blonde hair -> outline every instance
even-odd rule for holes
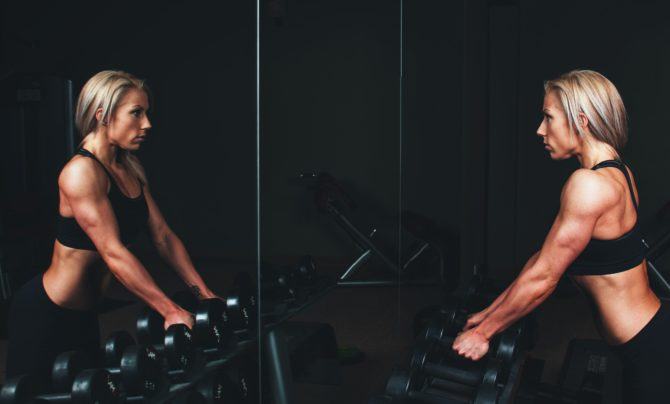
[[[104,123],[108,122],[115,112],[118,104],[127,91],[134,88],[144,91],[150,98],[150,92],[144,81],[124,71],[106,70],[98,73],[89,79],[83,87],[79,95],[75,111],[75,124],[82,137],[81,145],[89,135],[97,130]],[[117,156],[118,160],[123,164],[144,183],[148,182],[138,159],[127,150],[119,149]],[[97,109],[102,109],[102,116],[99,122],[96,116]]]
[[[621,97],[615,86],[608,79],[598,72],[587,70],[574,70],[560,76],[556,79],[546,81],[544,85],[545,95],[553,90],[558,97],[569,122],[571,134],[575,128],[581,137],[588,140],[580,123],[579,114],[583,113],[588,120],[588,129],[595,139],[610,145],[619,154],[627,142],[628,134],[627,114]]]

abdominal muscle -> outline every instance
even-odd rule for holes
[[[93,251],[74,249],[63,245],[55,240],[51,264],[45,273],[43,279],[43,286],[49,298],[56,304],[64,308],[78,310],[92,310],[101,299],[103,286],[108,280],[109,272],[97,252]]]
[[[619,273],[604,275],[591,275],[571,276],[572,280],[582,289],[592,305],[597,327],[604,340],[610,345],[617,345],[625,343],[632,339],[639,331],[643,329],[660,308],[660,301],[650,288],[647,274],[646,261],[629,270]]]

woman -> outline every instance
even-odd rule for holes
[[[160,254],[200,298],[216,297],[195,269],[181,241],[169,228],[150,192],[144,171],[139,161],[132,153],[140,148],[151,126],[147,113],[149,106],[148,90],[144,82],[127,73],[119,71],[102,71],[91,78],[84,86],[79,96],[75,114],[76,125],[83,136],[78,153],[65,165],[59,176],[59,209],[58,226],[51,264],[44,274],[40,274],[23,286],[15,295],[9,315],[9,334],[6,378],[30,373],[39,378],[48,378],[55,355],[67,350],[79,349],[96,356],[99,344],[98,322],[94,307],[100,298],[107,271],[100,268],[102,263],[128,289],[165,319],[164,326],[181,323],[193,326],[192,315],[170,300],[156,284],[142,264],[127,248],[141,230],[147,228]]]
[[[624,364],[624,397],[626,402],[656,402],[666,395],[664,391],[667,374],[660,366],[670,360],[670,326],[668,305],[661,303],[649,286],[641,236],[637,223],[637,194],[630,170],[620,160],[620,152],[627,140],[627,120],[624,105],[614,85],[603,76],[593,71],[582,70],[570,72],[546,83],[543,110],[544,118],[537,131],[552,159],[559,160],[576,157],[581,165],[568,179],[562,190],[559,212],[540,250],[531,257],[513,283],[486,309],[470,317],[463,331],[454,341],[453,349],[465,357],[478,360],[488,351],[490,339],[543,302],[553,291],[562,275],[566,272],[589,298],[593,307],[597,325],[603,338],[620,356]]]

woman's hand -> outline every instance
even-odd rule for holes
[[[471,329],[458,335],[451,348],[458,354],[474,361],[481,359],[489,351],[489,339],[483,335],[476,331],[476,329]]]
[[[473,314],[469,316],[465,325],[464,326],[462,331],[466,331],[471,329],[479,325],[488,315],[488,310],[483,310],[481,311]]]
[[[190,329],[192,329],[194,324],[194,319],[192,313],[188,312],[180,307],[172,312],[165,316],[164,328],[166,329],[170,326],[174,324],[184,324]]]

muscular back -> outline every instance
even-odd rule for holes
[[[611,344],[618,344],[628,341],[649,321],[659,307],[658,299],[649,287],[646,264],[643,260],[641,264],[627,271],[603,275],[589,275],[573,276],[572,278],[586,293],[594,308],[598,325],[604,339]],[[615,168],[604,168],[592,173],[600,177],[601,186],[612,203],[596,221],[592,233],[592,238],[606,240],[615,239],[632,229],[637,220],[637,213],[629,192],[626,180],[622,172]],[[637,189],[633,181],[633,190],[637,200]]]

